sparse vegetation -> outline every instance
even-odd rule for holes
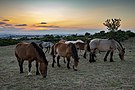
[[[26,75],[28,74],[28,62],[24,62],[24,73],[22,74],[19,73],[19,68],[18,63],[14,55],[14,50],[15,46],[13,45],[1,47],[0,48],[0,90],[35,90],[33,89],[40,90],[135,90],[135,63],[134,59],[135,51],[135,38],[131,38],[127,40],[126,40],[122,43],[126,49],[125,57],[125,61],[120,61],[117,51],[114,55],[114,61],[116,61],[112,63],[108,61],[106,62],[103,61],[103,57],[105,53],[97,54],[97,62],[93,63],[89,63],[88,59],[84,59],[82,55],[83,52],[79,53],[80,60],[79,58],[78,72],[77,70],[76,72],[72,69],[67,69],[65,63],[64,65],[63,58],[60,59],[61,68],[60,66],[60,68],[56,66],[56,63],[54,68],[53,69],[51,65],[52,61],[52,58],[47,52],[46,55],[48,62],[49,60],[48,70],[48,74],[47,78],[42,78],[42,75],[36,76],[35,67],[35,62],[33,62],[32,69],[32,75],[30,76]],[[72,60],[71,58],[71,68],[72,66]]]
[[[102,24],[107,27],[108,30],[113,31],[117,31],[121,24],[120,23],[121,19],[108,19]]]
[[[85,35],[79,35],[75,34],[75,35],[64,36],[56,35],[58,36],[48,35],[44,35],[44,37],[40,38],[32,38],[33,41],[34,40],[49,41],[56,43],[54,42],[57,42],[62,39],[69,40],[75,40],[80,39],[84,41],[85,41],[89,38],[114,38],[120,41],[123,41],[128,39],[132,37],[135,37],[135,33],[134,33],[129,30],[130,31],[125,31],[119,30],[114,32],[112,31],[109,32],[101,31],[92,35],[90,33],[86,32]],[[26,36],[20,39],[16,40],[9,38],[11,39],[0,39],[0,46],[4,46],[18,44],[16,43],[27,40],[32,40],[30,39],[28,39]]]
[[[20,40],[8,39],[0,39],[0,46],[3,46],[14,45],[20,42]]]

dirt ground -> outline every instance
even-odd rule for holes
[[[115,52],[114,57],[114,61],[116,62],[109,62],[109,60],[106,62],[103,61],[104,55],[106,53],[97,54],[97,61],[94,63],[89,63],[88,58],[87,56],[87,59],[82,58],[83,52],[79,53],[80,58],[79,62],[78,71],[74,71],[73,69],[67,69],[66,66],[63,61],[63,57],[60,61],[61,66],[60,68],[55,64],[55,68],[51,68],[52,58],[47,52],[46,56],[48,61],[49,61],[48,70],[48,74],[47,78],[42,78],[42,76],[40,75],[36,76],[35,71],[35,62],[33,62],[32,71],[32,75],[30,76],[26,75],[28,74],[28,63],[24,61],[24,73],[22,74],[19,73],[19,69],[17,61],[14,55],[14,50],[15,46],[8,46],[0,47],[0,90],[135,90],[135,38],[132,38],[122,43],[126,49],[125,57],[125,61],[121,61],[118,56],[118,52]],[[71,68],[73,64],[73,60],[71,60]]]

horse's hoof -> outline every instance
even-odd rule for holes
[[[93,62],[89,60],[90,64],[91,63]]]
[[[46,76],[43,76],[43,78],[46,78]]]
[[[62,66],[58,65],[56,66],[60,67]]]
[[[108,59],[104,59],[104,62],[108,61],[106,60]]]
[[[112,59],[110,62],[114,62]]]
[[[96,60],[93,60],[93,62],[96,62]]]
[[[54,64],[52,64],[52,67],[54,67]]]
[[[77,68],[76,70],[73,64],[73,67],[74,71],[77,71]]]
[[[63,62],[66,64],[66,61]]]
[[[85,58],[86,60],[86,56],[82,56]]]
[[[36,72],[36,75],[40,75],[40,73],[38,72]]]
[[[24,73],[25,72],[20,72],[20,74]]]
[[[29,71],[28,76],[32,75],[31,71],[30,73]]]
[[[69,69],[70,69],[70,67],[66,67]]]

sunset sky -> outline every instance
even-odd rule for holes
[[[105,29],[107,28],[102,24],[106,19],[111,18],[119,18],[122,20],[121,23],[121,29],[128,29],[135,30],[135,0],[0,0],[0,33],[1,31],[16,30],[86,30],[90,30],[94,29],[98,30]]]

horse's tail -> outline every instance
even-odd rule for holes
[[[20,58],[19,57],[17,53],[15,49],[15,54],[16,58]]]
[[[76,60],[77,60],[78,63],[78,59],[79,59],[77,50],[74,44],[72,43],[67,44],[70,46],[71,46],[72,53],[72,57]]]
[[[86,50],[87,49],[90,53],[90,48],[89,44],[91,40],[87,40]]]
[[[22,45],[21,43],[18,43],[15,48],[15,53],[14,53],[17,58],[19,58],[18,53],[17,54],[18,49],[16,49]]]
[[[51,48],[50,55],[54,56],[54,44]]]

